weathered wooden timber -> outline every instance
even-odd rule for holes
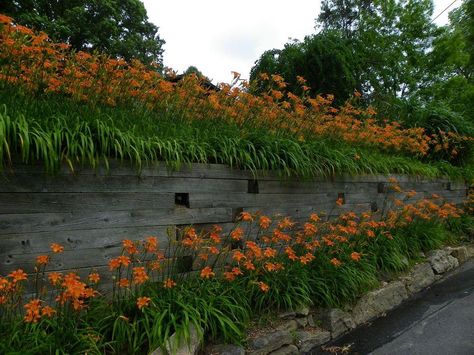
[[[328,178],[316,178],[310,181],[284,178],[275,173],[252,173],[216,164],[199,164],[187,165],[178,170],[169,170],[163,163],[138,170],[116,161],[109,161],[109,170],[101,166],[96,169],[80,168],[71,173],[65,165],[56,175],[47,175],[39,162],[29,165],[17,164],[0,174],[0,276],[20,267],[30,273],[33,269],[36,256],[47,253],[52,242],[63,244],[66,251],[53,259],[49,269],[59,271],[77,270],[83,273],[92,268],[105,271],[109,260],[121,253],[121,243],[123,239],[139,240],[151,235],[158,237],[160,246],[166,246],[175,236],[176,228],[192,224],[198,229],[207,229],[214,224],[223,225],[225,230],[230,230],[239,212],[246,210],[253,212],[260,211],[269,215],[279,214],[290,216],[297,220],[304,220],[313,212],[323,212],[330,218],[349,211],[362,212],[370,210],[375,212],[388,206],[387,197],[403,197],[390,189],[388,176],[375,175],[365,176],[336,176]],[[451,181],[447,178],[431,179],[422,177],[392,176],[396,178],[403,189],[418,191],[413,201],[436,194],[446,200],[457,204],[462,203],[467,194],[467,185],[462,181]],[[336,206],[336,199],[343,197],[344,205]]]

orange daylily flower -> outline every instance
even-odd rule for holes
[[[56,312],[57,311],[53,308],[49,306],[44,306],[41,311],[41,315],[46,317],[51,318]]]
[[[148,252],[153,253],[157,251],[158,247],[158,241],[156,237],[150,236],[146,238],[145,245],[145,250]]]
[[[138,249],[135,242],[134,242],[130,240],[123,240],[122,243],[123,247],[127,252],[127,253],[131,255],[136,254],[138,253]]]
[[[139,309],[141,310],[146,307],[148,307],[151,301],[151,298],[147,297],[139,297],[138,299],[137,297],[137,302],[136,302]]]
[[[209,279],[215,276],[215,273],[213,272],[211,267],[207,266],[206,267],[202,269],[200,273],[200,277],[205,279]]]
[[[17,282],[25,280],[27,280],[27,275],[21,268],[10,273],[11,274],[7,275],[13,279],[13,282]]]
[[[149,278],[145,269],[145,267],[134,267],[133,270],[133,282],[134,284],[139,285],[145,283]]]
[[[350,256],[352,260],[357,261],[359,261],[361,258],[361,254],[357,252],[352,252]]]
[[[122,265],[126,267],[130,265],[131,261],[130,257],[122,255],[116,258],[119,262]]]
[[[49,263],[49,256],[47,255],[40,255],[36,257],[36,264],[41,265],[45,265]]]
[[[34,323],[39,322],[37,321],[41,319],[41,300],[37,299],[33,299],[24,305],[25,310],[26,310],[24,318],[24,321],[28,323]]]
[[[209,246],[209,252],[214,255],[220,254],[219,253],[219,249],[216,247],[215,246],[211,246],[210,248]]]
[[[130,283],[128,279],[126,278],[121,278],[118,282],[118,286],[121,288],[128,288],[130,285]]]
[[[313,260],[315,259],[315,257],[314,255],[310,253],[306,253],[306,254],[300,257],[299,259],[301,263],[305,265],[309,263]]]
[[[238,262],[242,261],[241,260],[246,258],[245,254],[244,254],[239,250],[235,250],[233,254],[233,259],[237,261]]]
[[[52,251],[54,252],[52,253],[62,253],[64,251],[64,247],[61,245],[56,243],[52,243],[50,246]]]
[[[116,258],[112,259],[108,262],[109,269],[112,270],[110,271],[117,269],[121,266],[120,260],[119,260]]]
[[[99,273],[95,272],[94,273],[90,273],[88,276],[89,281],[92,283],[98,283],[100,281],[100,277]]]
[[[313,224],[309,223],[305,223],[304,226],[304,232],[306,236],[310,236],[314,235],[318,232],[318,228]]]
[[[298,257],[292,247],[286,247],[285,250],[285,252],[290,260],[294,261],[298,259]]]
[[[160,270],[161,268],[161,264],[159,260],[153,260],[148,263],[148,266],[149,270],[153,271]]]
[[[164,288],[166,288],[170,289],[176,286],[178,284],[175,281],[169,278],[164,281]]]
[[[260,216],[259,221],[259,226],[263,229],[268,229],[272,222],[270,218],[266,216]]]
[[[209,237],[212,241],[213,243],[217,244],[221,243],[221,237],[218,233],[220,232],[216,232],[214,231],[210,233]]]
[[[202,261],[207,261],[209,258],[209,254],[207,253],[199,253],[198,255],[199,259],[204,260]]]
[[[243,273],[240,268],[237,267],[233,267],[231,272],[235,275],[237,275],[235,276],[243,275]]]
[[[269,291],[270,287],[265,283],[261,281],[259,281],[258,284],[259,287],[262,292],[267,293]]]
[[[0,291],[1,291],[9,289],[10,285],[10,283],[6,278],[0,277]]]
[[[217,233],[221,233],[223,230],[222,226],[217,225],[213,225],[213,232]]]
[[[338,267],[342,265],[342,262],[336,258],[332,258],[330,261],[332,265],[335,265],[333,266]]]
[[[268,271],[270,272],[277,271],[283,269],[284,269],[283,265],[279,263],[275,263],[267,262],[264,264],[264,268]]]
[[[231,282],[231,281],[235,280],[236,276],[233,272],[226,271],[225,273],[224,271],[224,277],[227,281]]]
[[[278,228],[282,229],[286,229],[291,228],[296,224],[288,217],[284,217],[278,224]]]
[[[240,214],[240,218],[242,221],[251,222],[254,220],[254,219],[251,213],[247,212],[243,212]]]
[[[55,285],[62,281],[62,277],[63,275],[61,273],[57,272],[50,272],[48,276],[48,279],[52,285]]]
[[[239,227],[235,229],[230,233],[231,238],[234,240],[238,241],[242,239],[244,234],[244,232],[242,228]]]
[[[264,256],[268,258],[272,258],[276,257],[277,253],[277,250],[267,247],[264,252]]]

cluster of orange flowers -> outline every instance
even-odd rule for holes
[[[341,215],[337,221],[325,221],[317,214],[312,214],[307,222],[298,224],[287,217],[273,218],[257,213],[242,212],[236,226],[224,234],[222,226],[214,225],[211,230],[198,232],[195,227],[187,227],[182,232],[181,238],[175,243],[174,247],[181,250],[174,255],[188,255],[193,257],[193,268],[202,279],[218,278],[231,282],[245,275],[253,279],[252,284],[256,285],[262,292],[268,292],[272,286],[264,282],[266,275],[279,272],[292,262],[307,265],[317,258],[318,252],[322,251],[331,255],[329,262],[333,267],[339,267],[345,262],[359,262],[363,257],[362,252],[350,248],[366,238],[373,239],[378,237],[392,239],[391,229],[410,223],[415,219],[445,219],[449,217],[455,218],[460,216],[461,210],[452,204],[441,202],[438,196],[434,195],[431,199],[421,199],[412,203],[405,203],[417,195],[415,191],[404,192],[394,178],[389,186],[394,193],[405,195],[403,200],[393,198],[394,210],[389,211],[384,220],[378,213],[367,212],[360,215],[350,212]],[[152,280],[151,272],[158,269],[164,270],[170,267],[171,260],[165,258],[163,253],[153,247],[152,258],[145,258],[150,238],[142,242],[123,241],[125,254],[111,261],[111,269],[117,269],[121,265],[132,268],[132,281],[126,285],[134,284],[138,285],[145,281]],[[168,277],[163,282],[163,287],[171,288],[176,286],[176,281]],[[134,263],[144,264],[144,267],[131,266]],[[140,270],[142,277],[137,277],[136,270]],[[143,256],[139,259],[133,256],[138,254]],[[140,303],[141,308],[147,306]]]
[[[393,205],[393,209],[387,213],[386,224],[393,228],[397,226],[402,226],[412,222],[416,218],[424,220],[430,220],[434,218],[441,220],[444,220],[448,218],[459,218],[464,211],[451,203],[443,202],[440,196],[436,194],[433,194],[428,198],[419,199],[411,203],[406,203],[406,200],[411,199],[417,196],[417,192],[412,190],[404,192],[399,185],[397,180],[392,178],[390,181],[390,189],[397,193],[402,193],[406,197],[402,200],[396,198],[392,198]],[[469,211],[468,206],[469,201],[466,201],[466,210]]]
[[[96,296],[98,292],[81,280],[80,276],[73,272],[65,274],[58,272],[50,272],[45,277],[45,269],[52,258],[48,255],[41,255],[36,257],[36,264],[35,268],[36,274],[34,278],[36,286],[41,282],[48,281],[51,286],[55,289],[57,295],[55,301],[58,307],[70,307],[76,311],[78,311],[86,307],[85,302],[89,299]],[[21,268],[12,272],[6,277],[0,277],[0,306],[14,308],[20,304],[22,297],[25,292],[23,282],[28,280],[29,276]],[[39,298],[33,298],[23,306],[25,311],[24,321],[30,323],[36,323],[43,317],[51,317],[57,313],[57,310],[49,305]],[[100,275],[96,272],[91,272],[88,276],[88,284],[97,284],[100,280]],[[56,243],[51,243],[51,252],[57,254],[64,252],[64,247]],[[37,289],[36,294],[37,297],[44,295],[47,291],[47,287],[42,287],[41,290]]]
[[[164,289],[173,289],[183,277],[183,272],[196,271],[197,276],[204,280],[216,279],[225,282],[233,282],[240,278],[247,277],[252,285],[264,293],[271,291],[271,277],[295,263],[305,266],[313,262],[323,262],[336,269],[345,263],[359,262],[364,258],[363,245],[377,238],[393,239],[391,230],[417,220],[435,220],[459,217],[463,211],[452,204],[442,202],[438,195],[434,195],[429,199],[416,199],[416,191],[404,191],[395,179],[391,179],[389,186],[394,195],[391,199],[393,205],[388,212],[368,212],[358,215],[352,211],[342,214],[335,220],[327,220],[314,212],[305,223],[296,223],[288,217],[271,217],[258,213],[241,212],[238,223],[225,233],[221,226],[215,225],[209,230],[198,231],[193,227],[188,227],[181,231],[179,240],[171,239],[165,251],[160,249],[157,238],[151,236],[142,241],[123,240],[123,254],[109,261],[109,269],[113,273],[114,295],[130,297],[144,285],[151,282]],[[46,273],[45,268],[51,259],[51,255],[43,255],[36,258],[36,279],[46,280],[57,290],[56,309],[46,304],[40,298],[41,292],[24,306],[24,321],[37,322],[43,317],[53,317],[60,306],[79,311],[87,307],[87,301],[99,293],[91,287],[101,281],[101,276],[96,272],[89,273],[87,282],[83,282],[77,274],[72,272],[65,275],[58,272]],[[24,290],[22,283],[29,277],[23,270],[15,270],[6,277],[0,277],[0,307],[18,305]],[[191,256],[193,261],[191,270],[173,269],[179,256]],[[140,292],[135,302],[140,311],[154,303]],[[64,249],[61,245],[51,244],[52,253],[61,253]],[[335,201],[335,209],[340,205]],[[416,201],[408,203],[410,199]]]
[[[235,73],[232,85],[220,84],[220,91],[209,91],[204,88],[200,79],[194,75],[187,76],[178,83],[172,83],[154,70],[150,70],[136,60],[128,63],[121,59],[113,59],[103,55],[93,55],[83,52],[72,52],[65,43],[53,43],[44,32],[37,34],[30,29],[13,23],[11,18],[0,14],[0,80],[21,85],[32,91],[64,94],[78,100],[114,105],[138,100],[150,109],[165,109],[171,106],[180,107],[189,119],[198,120],[218,117],[243,126],[256,125],[267,127],[271,131],[284,130],[293,133],[302,140],[317,136],[327,136],[353,143],[373,145],[383,149],[413,153],[423,157],[431,149],[445,151],[454,156],[458,153],[452,143],[471,139],[453,134],[427,135],[422,128],[404,129],[394,122],[379,123],[373,117],[376,113],[370,108],[364,110],[353,107],[349,102],[339,109],[332,107],[333,95],[311,97],[304,78],[298,77],[303,93],[300,97],[286,91],[286,85],[282,76],[262,74],[260,80],[269,82],[268,92],[260,96],[249,94],[248,83],[239,80],[239,74]],[[168,76],[175,75],[171,71]]]

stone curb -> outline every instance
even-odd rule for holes
[[[456,247],[448,247],[427,253],[425,261],[415,265],[408,273],[397,280],[382,284],[380,288],[371,291],[361,297],[352,307],[345,309],[326,309],[310,310],[306,307],[303,311],[287,312],[278,316],[285,321],[272,330],[263,333],[248,341],[248,348],[222,344],[206,348],[204,353],[215,355],[280,355],[303,354],[318,346],[323,345],[331,340],[335,339],[359,326],[384,315],[389,311],[397,307],[404,301],[413,295],[429,287],[434,283],[442,278],[444,274],[457,268],[469,259],[474,257],[474,244]]]

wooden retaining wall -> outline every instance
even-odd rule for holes
[[[120,254],[122,239],[138,240],[150,235],[159,237],[161,245],[167,242],[167,232],[178,226],[193,224],[200,228],[219,223],[229,230],[240,211],[261,211],[269,215],[280,213],[302,221],[314,212],[326,212],[329,217],[348,211],[362,212],[369,210],[376,211],[381,209],[389,194],[394,194],[388,188],[388,176],[348,176],[308,181],[282,180],[277,176],[268,175],[255,179],[251,173],[232,169],[222,165],[196,164],[171,173],[162,165],[143,169],[138,176],[136,170],[115,163],[107,173],[103,170],[83,169],[71,174],[65,167],[58,175],[52,176],[45,174],[41,165],[33,166],[16,165],[14,170],[6,171],[0,175],[0,276],[18,268],[32,273],[36,256],[48,252],[50,243],[56,242],[65,246],[65,252],[55,257],[47,269],[60,271],[73,270],[85,273],[94,268],[99,271],[105,271],[108,260]],[[396,176],[402,188],[415,190],[419,193],[414,199],[427,197],[434,193],[454,203],[461,203],[467,195],[467,186],[463,182],[440,179],[434,180]],[[341,196],[345,203],[340,207],[334,203]]]

